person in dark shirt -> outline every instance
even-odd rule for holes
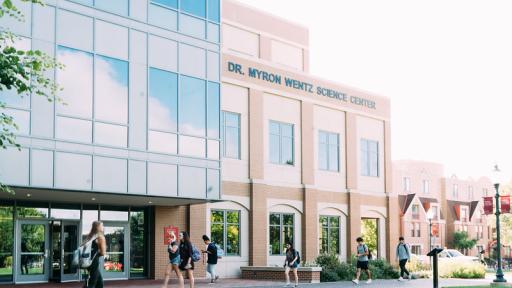
[[[207,255],[207,272],[210,274],[211,278],[211,283],[214,283],[219,277],[216,273],[215,268],[218,261],[217,248],[215,244],[211,242],[209,237],[207,235],[203,235],[202,238],[204,242],[207,247],[206,250],[202,250],[202,253],[206,253]]]
[[[180,238],[179,253],[181,258],[181,262],[179,266],[180,270],[186,271],[190,282],[190,288],[194,288],[194,284],[195,282],[193,273],[194,267],[194,262],[192,261],[193,249],[188,232],[182,231],[179,236]]]
[[[286,254],[284,266],[285,268],[285,275],[286,283],[285,287],[290,285],[290,282],[289,273],[291,269],[293,272],[295,282],[294,287],[298,287],[298,271],[297,273],[298,265],[298,260],[299,256],[298,252],[294,249],[293,244],[294,243],[288,242],[286,245]]]

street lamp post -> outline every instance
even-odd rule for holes
[[[432,230],[432,224],[433,214],[431,209],[430,208],[427,214],[427,217],[429,221],[429,251],[433,249],[432,246],[432,239],[433,235]]]
[[[500,234],[500,205],[499,185],[499,180],[498,176],[501,171],[496,164],[494,167],[493,173],[495,176],[494,185],[496,192],[495,196],[496,204],[496,224],[497,246],[497,258],[498,266],[496,274],[496,278],[492,281],[502,283],[506,282],[502,269],[501,249]]]

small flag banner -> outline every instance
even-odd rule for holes
[[[508,196],[502,196],[500,197],[501,207],[501,213],[510,213],[510,195],[506,195]]]
[[[489,197],[483,197],[484,209],[484,214],[487,215],[493,214],[493,197],[491,196]]]

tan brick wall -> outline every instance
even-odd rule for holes
[[[346,127],[345,131],[346,147],[346,168],[345,166],[347,180],[346,181],[347,185],[347,189],[357,189],[358,173],[357,144],[358,144],[357,133],[357,123],[356,114],[347,112],[346,114],[346,119],[345,123]]]
[[[246,197],[250,197],[250,184],[246,183],[242,183],[227,181],[223,181],[222,184],[222,191],[223,195],[240,196]]]
[[[165,275],[165,270],[169,260],[167,250],[167,245],[165,245],[163,241],[164,227],[171,225],[179,227],[180,231],[188,230],[187,220],[188,218],[188,206],[177,206],[173,207],[155,206],[155,212],[154,235],[153,241],[154,245],[153,261],[154,267],[152,275],[153,279],[163,279]]]
[[[349,256],[354,253],[355,253],[357,244],[355,239],[361,235],[361,218],[360,207],[362,203],[361,200],[361,195],[356,193],[349,193],[349,218],[348,220],[349,232],[347,236],[347,247],[348,251],[347,256]]]
[[[264,179],[264,137],[263,133],[264,129],[263,112],[263,92],[254,89],[250,89],[249,92],[249,164],[249,177],[252,179]]]
[[[318,209],[318,202],[317,198],[318,194],[319,194],[317,190],[311,189],[306,188],[304,192],[304,212],[302,224],[302,261],[310,262],[314,261],[318,254],[318,237],[319,230]],[[316,235],[318,236],[311,236]]]
[[[396,251],[394,243],[397,243],[398,239],[397,235],[399,235],[400,231],[400,218],[398,213],[399,209],[398,198],[396,197],[387,197],[387,207],[389,211],[386,226],[387,230],[386,232],[387,244],[388,242],[387,249],[388,260],[392,263],[396,263]]]
[[[315,138],[313,125],[314,119],[313,111],[314,107],[312,103],[301,101],[301,111],[302,115],[301,120],[301,126],[302,140],[301,144],[302,173],[302,183],[306,185],[312,185],[315,183],[314,144],[314,138]]]
[[[195,205],[190,205],[189,212],[189,232],[192,242],[198,250],[203,250],[205,245],[202,239],[202,235],[206,234],[207,228],[207,204],[197,204]],[[206,263],[205,259],[201,259],[201,261],[195,263],[194,272],[194,277],[201,278],[206,278],[205,262]]]
[[[264,185],[251,184],[251,210],[249,214],[249,229],[250,233],[249,242],[249,265],[254,266],[267,266],[267,257],[268,253],[267,246],[267,229],[268,231],[267,222],[267,194]]]

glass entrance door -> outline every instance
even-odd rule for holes
[[[74,281],[79,280],[79,268],[72,266],[73,255],[74,251],[78,248],[79,244],[79,222],[62,221],[61,230],[61,282]]]
[[[104,235],[106,239],[107,252],[104,258],[104,262],[103,266],[104,272],[103,274],[105,279],[128,279],[129,263],[129,250],[128,246],[129,240],[129,234],[128,223],[124,223],[104,222]]]
[[[49,277],[49,235],[48,222],[46,221],[30,220],[19,220],[17,223],[17,245],[16,274],[16,282],[47,282]]]

